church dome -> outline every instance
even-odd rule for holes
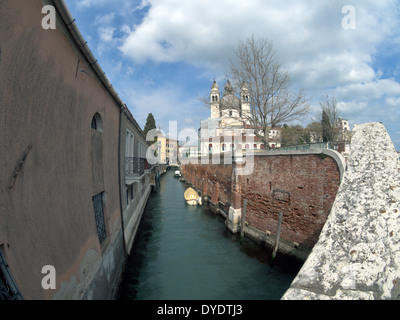
[[[231,85],[229,80],[227,80],[227,84],[225,86],[225,95],[229,94],[233,94],[233,89]]]
[[[225,90],[223,98],[221,100],[221,105],[220,107],[221,111],[224,110],[240,110],[241,104],[240,99],[234,95],[234,91],[231,85],[229,80],[228,80],[226,85],[225,86]]]
[[[232,94],[228,95],[225,95],[221,100],[221,110],[240,110],[240,99],[234,95]]]

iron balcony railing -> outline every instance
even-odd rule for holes
[[[133,157],[126,157],[125,160],[125,176],[128,177],[141,177],[145,172],[145,170],[147,170],[151,169],[151,167],[145,158]]]

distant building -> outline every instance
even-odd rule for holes
[[[166,160],[170,165],[174,165],[177,164],[178,158],[178,141],[170,138],[167,138],[166,141]]]

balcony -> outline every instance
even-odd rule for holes
[[[133,182],[138,180],[144,175],[145,171],[151,169],[151,166],[150,166],[145,158],[133,157],[126,157],[125,160],[125,181],[128,185],[133,183]]]

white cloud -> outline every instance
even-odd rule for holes
[[[338,105],[338,109],[340,113],[350,114],[359,113],[367,108],[368,105],[367,102],[358,102],[354,100],[353,100],[349,102],[339,102]]]
[[[389,97],[396,96],[400,95],[400,83],[399,83],[393,79],[377,79],[372,81],[366,82],[358,82],[345,86],[340,87],[336,91],[341,98],[341,99],[350,100],[357,98],[357,99],[366,101],[373,100],[381,99],[385,96]]]
[[[102,42],[106,42],[106,43],[114,41],[113,40],[113,36],[116,29],[112,27],[100,27],[99,29],[99,33],[100,39]]]
[[[184,122],[186,123],[184,124],[192,124],[193,123],[193,119],[191,118],[186,118]]]
[[[96,16],[94,24],[97,25],[107,25],[111,24],[115,17],[115,12],[111,12],[111,13]]]
[[[84,9],[97,5],[97,6],[106,4],[107,3],[112,1],[110,0],[80,0],[77,4],[77,8],[82,10],[83,9]]]
[[[194,115],[199,109],[195,102],[187,102],[187,91],[194,89],[189,87],[188,76],[174,78],[171,69],[164,67],[181,62],[202,68],[192,68],[200,73],[192,76],[223,82],[229,69],[229,59],[238,42],[253,34],[269,38],[273,43],[284,69],[290,73],[294,85],[305,88],[312,105],[318,106],[318,98],[328,92],[335,92],[340,102],[339,108],[345,116],[351,117],[355,120],[380,121],[399,115],[400,91],[400,65],[398,60],[400,37],[400,8],[397,0],[354,0],[350,3],[346,0],[323,0],[316,2],[301,0],[250,0],[246,1],[228,0],[129,0],[117,3],[110,0],[81,0],[75,7],[82,9],[95,6],[112,9],[99,15],[93,20],[99,37],[98,49],[100,53],[106,50],[110,54],[111,48],[118,47],[124,57],[112,59],[117,71],[143,78],[140,83],[136,78],[135,92],[129,90],[127,102],[134,110],[133,114],[140,120],[147,117],[150,108],[154,108],[160,120],[179,116],[179,120],[192,119],[195,125],[199,121]],[[352,4],[356,10],[356,30],[346,30],[342,29],[342,6]],[[181,87],[178,91],[171,86],[164,87],[159,81],[168,77]],[[207,95],[212,82],[204,88],[203,95]],[[128,67],[126,58],[132,59],[132,65]]]
[[[395,16],[396,2],[391,0],[383,1],[353,1],[357,14],[357,30],[342,30],[343,15],[341,9],[346,3],[342,1],[319,1],[318,3],[306,1],[275,1],[253,0],[239,2],[230,0],[193,0],[189,1],[169,0],[148,0],[144,2],[150,7],[148,13],[141,24],[132,27],[120,48],[124,54],[139,62],[150,60],[157,62],[171,62],[184,61],[197,65],[219,66],[219,72],[226,71],[228,60],[239,40],[243,40],[252,33],[268,37],[272,40],[285,68],[292,74],[292,78],[309,86],[331,86],[340,83],[350,83],[373,80],[376,76],[371,64],[371,59],[382,39],[393,33],[393,26],[398,26],[399,19]]]
[[[396,107],[400,108],[400,97],[389,97],[391,98],[387,98],[386,101],[387,104],[392,107]]]

